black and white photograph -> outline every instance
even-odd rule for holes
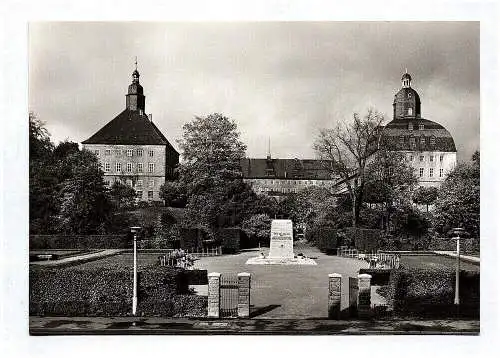
[[[361,20],[169,21],[32,19],[26,22],[26,113],[22,122],[26,145],[26,205],[24,237],[26,290],[25,307],[26,334],[32,339],[117,336],[316,336],[357,336],[414,337],[429,336],[471,338],[483,335],[485,280],[480,274],[495,245],[495,231],[486,230],[481,221],[480,179],[484,173],[483,112],[483,76],[489,69],[483,63],[484,36],[481,20]],[[483,181],[483,197],[492,188]],[[486,284],[494,285],[491,273]]]

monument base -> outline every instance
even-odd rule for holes
[[[257,257],[247,259],[246,264],[249,265],[318,265],[313,259],[307,258],[273,258]]]

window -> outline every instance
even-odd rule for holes
[[[133,150],[131,149],[127,149],[126,154],[128,157],[132,157],[133,155]]]
[[[143,156],[143,149],[137,149],[137,156]]]
[[[148,191],[148,200],[153,200],[153,191]]]
[[[154,172],[154,170],[155,164],[153,163],[149,163],[148,166],[148,170],[150,173]]]
[[[422,136],[420,139],[420,143],[421,145],[425,145],[425,141],[426,143],[425,138],[425,137]]]
[[[98,156],[99,156],[99,150],[97,149],[98,150],[94,150],[95,155]]]
[[[412,131],[413,129],[413,123],[410,122],[408,125],[408,130]]]
[[[104,180],[105,185],[108,186],[110,185],[110,180]]]
[[[419,157],[420,162],[423,162],[424,161],[424,157],[425,156],[421,155]]]
[[[429,170],[429,176],[432,177],[433,177],[434,171],[433,167],[432,169],[431,167]]]
[[[424,124],[419,124],[419,130],[424,130]]]
[[[413,147],[415,147],[415,138],[414,137],[410,137],[410,145]]]
[[[443,177],[443,171],[445,171],[441,168],[439,171],[439,177]]]
[[[104,170],[105,172],[109,172],[110,170],[110,163],[105,163],[104,166]]]
[[[105,155],[107,156],[111,155],[111,150],[110,149],[106,149],[105,151]]]
[[[153,157],[154,155],[154,150],[149,150],[148,152],[150,157]]]
[[[420,168],[419,171],[419,177],[423,177],[424,173],[424,168]]]
[[[140,201],[141,198],[142,200],[143,192],[142,190],[138,190],[137,193],[137,197]]]
[[[434,158],[434,156],[432,155],[430,155],[430,162],[433,162]]]
[[[410,161],[413,161],[414,160],[414,156],[412,155],[410,155],[409,158]]]
[[[435,138],[433,135],[430,139],[430,145],[433,146],[435,145]]]
[[[150,180],[149,183],[149,187],[152,188],[153,188],[155,183],[154,184],[154,180]]]
[[[122,168],[122,167],[121,163],[116,163],[116,170],[117,172],[121,172]]]
[[[402,146],[404,143],[404,136],[400,136],[399,138],[399,142]]]
[[[126,181],[126,185],[132,187],[132,183],[133,184],[131,179],[127,179]]]
[[[408,108],[408,115],[412,115],[412,108]]]
[[[439,159],[441,163],[442,161],[443,163],[443,155],[440,155]]]
[[[116,149],[114,152],[115,152],[115,155],[120,156],[121,154],[121,150]]]
[[[142,179],[138,179],[136,183],[137,188],[138,187],[142,187],[143,183],[143,180]]]
[[[126,166],[126,171],[128,172],[132,172],[132,163],[127,163]]]
[[[140,173],[144,172],[143,171],[143,163],[137,163],[137,171]]]

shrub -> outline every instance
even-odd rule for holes
[[[319,249],[324,252],[329,253],[333,253],[336,249],[338,245],[337,234],[337,229],[332,227],[322,226],[316,231],[317,237],[317,244]]]
[[[414,316],[428,318],[440,318],[453,317],[457,315],[456,308],[454,304],[455,282],[455,272],[451,269],[435,269],[407,268],[403,267],[396,270],[392,270],[389,281],[388,297],[393,307],[394,313],[399,316]],[[460,271],[460,317],[479,318],[479,272]]]
[[[351,227],[345,229],[347,238],[351,240],[351,244],[359,250],[370,251],[376,251],[379,247],[379,243],[382,234],[382,230],[375,229],[371,229],[355,228]]]
[[[80,269],[76,267],[66,269],[31,267],[29,276],[30,286],[29,315],[76,316],[126,316],[131,315],[133,273],[129,270],[102,268]],[[188,281],[182,277],[184,270],[167,267],[155,266],[149,266],[138,272],[138,315],[153,316],[157,315],[168,316],[183,316],[198,315],[206,310],[206,298],[188,294]]]
[[[234,253],[240,250],[240,228],[223,228],[218,231],[218,238],[222,244],[222,251],[225,253]]]

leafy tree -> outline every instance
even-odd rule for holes
[[[271,219],[268,215],[264,214],[257,214],[248,218],[242,222],[241,228],[247,235],[255,237],[260,241],[265,240],[270,237],[271,223]]]
[[[369,157],[376,151],[380,136],[380,127],[384,119],[383,115],[374,110],[370,109],[364,117],[360,117],[357,113],[353,113],[353,121],[350,123],[341,123],[332,129],[322,129],[314,144],[314,148],[318,155],[325,163],[325,167],[329,170],[333,177],[338,177],[345,181],[348,194],[351,200],[352,214],[352,227],[358,226],[360,212],[363,201],[364,189],[366,182],[366,167]]]
[[[179,167],[179,182],[186,187],[187,200],[186,207],[186,222],[190,225],[202,228],[213,237],[218,226],[225,225],[217,219],[231,212],[234,219],[239,194],[248,189],[242,181],[240,161],[244,156],[246,147],[241,141],[235,122],[220,114],[212,114],[205,117],[197,117],[191,122],[183,125],[183,136],[179,143],[182,153],[183,160]]]
[[[135,205],[135,201],[137,197],[136,191],[131,187],[120,182],[114,182],[110,189],[110,198],[116,209],[120,210],[133,208]]]
[[[436,227],[444,234],[450,229],[454,227],[463,227],[474,237],[479,238],[480,230],[480,172],[479,151],[473,155],[472,161],[458,164],[449,174],[439,189],[438,196],[436,200],[434,214]]]
[[[426,211],[429,212],[429,205],[430,205],[436,201],[438,194],[438,188],[434,187],[423,187],[421,186],[414,192],[413,197],[413,202],[416,204],[422,205],[426,205]]]
[[[160,196],[164,201],[166,206],[173,207],[182,208],[186,206],[187,200],[187,189],[186,185],[182,182],[178,181],[172,181],[170,182],[166,182],[161,186],[160,191]]]
[[[67,159],[74,164],[71,169],[71,177],[67,179],[62,183],[61,196],[61,204],[60,217],[61,231],[74,234],[86,234],[105,233],[110,219],[111,210],[112,206],[108,192],[103,180],[103,173],[98,165],[98,161],[94,154],[84,150],[83,151],[70,154]]]

